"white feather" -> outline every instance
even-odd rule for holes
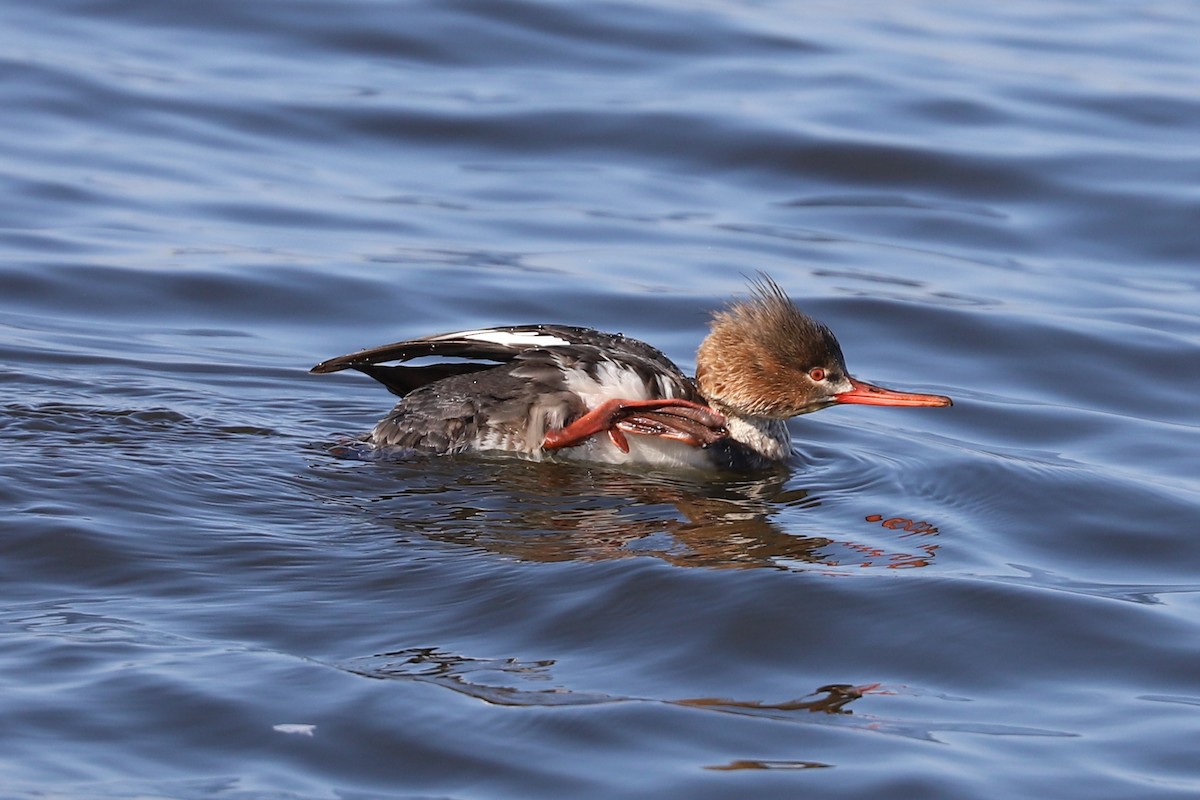
[[[508,331],[493,329],[482,329],[450,334],[441,338],[463,338],[478,341],[489,342],[506,346],[523,346],[538,347],[569,346],[571,342],[556,336],[536,331]]]
[[[660,376],[650,385],[635,371],[615,362],[605,360],[598,363],[594,379],[582,370],[569,370],[564,373],[566,388],[580,397],[590,410],[611,399],[640,400],[681,397],[678,388]]]
[[[700,448],[676,441],[650,436],[627,435],[627,442],[630,448],[629,453],[625,453],[615,446],[607,435],[599,434],[577,446],[554,451],[554,458],[613,464],[637,464],[667,468],[712,468],[713,464],[707,452]]]

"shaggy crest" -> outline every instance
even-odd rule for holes
[[[846,370],[840,345],[829,328],[799,310],[779,285],[764,274],[750,284],[751,295],[714,314],[710,332],[698,351],[697,381],[702,394],[715,407],[741,415],[782,419],[822,408],[833,401],[812,404],[797,396],[796,387],[810,380],[808,372],[817,367],[824,369],[828,382],[839,383],[845,379]]]

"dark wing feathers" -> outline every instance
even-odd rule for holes
[[[402,397],[422,386],[451,377],[492,369],[496,365],[484,363],[471,363],[441,363],[424,366],[387,366],[365,363],[353,364],[353,368],[366,374],[385,386],[392,394]]]
[[[463,331],[401,341],[363,350],[324,361],[312,368],[311,373],[330,373],[367,364],[375,364],[391,361],[407,361],[424,357],[452,357],[480,359],[506,362],[527,349],[557,345],[587,343],[588,335],[596,332],[568,326],[526,325]]]
[[[367,374],[387,387],[392,393],[402,397],[417,388],[448,377],[474,373],[494,367],[493,363],[452,362],[418,366],[379,366],[385,362],[404,362],[422,358],[456,358],[505,363],[535,354],[529,351],[555,352],[557,348],[574,348],[582,366],[604,354],[639,365],[641,370],[676,376],[684,383],[691,383],[661,351],[636,339],[580,327],[557,325],[522,325],[463,331],[401,341],[363,350],[324,361],[312,368],[311,373],[331,373],[350,368]]]
[[[510,347],[498,346],[489,343],[469,340],[455,340],[433,341],[426,339],[414,339],[388,344],[329,359],[313,367],[309,372],[322,374],[336,372],[341,370],[392,361],[402,362],[424,357],[458,357],[505,361],[509,360],[517,354]]]

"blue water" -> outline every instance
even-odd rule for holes
[[[16,798],[636,798],[1193,798],[1200,794],[1200,483],[1196,476],[1200,371],[1200,6],[1182,2],[859,3],[567,3],[487,0],[181,3],[63,0],[0,9],[0,198],[0,503],[0,794]],[[337,443],[371,428],[393,399],[362,376],[306,374],[318,360],[400,338],[493,324],[551,321],[621,331],[653,343],[689,369],[708,317],[762,269],[839,334],[852,373],[871,382],[955,397],[953,409],[833,408],[791,423],[798,454],[783,472],[720,479],[486,458],[356,460]]]

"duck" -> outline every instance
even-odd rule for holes
[[[750,282],[748,295],[713,313],[710,329],[697,350],[695,377],[689,377],[659,349],[637,339],[584,327],[552,324],[515,325],[450,332],[395,342],[328,359],[311,368],[311,373],[326,374],[351,369],[369,375],[401,399],[364,439],[373,448],[444,455],[501,452],[532,459],[570,459],[600,463],[699,468],[747,472],[785,464],[794,454],[786,420],[836,405],[951,407],[949,396],[895,391],[850,376],[839,341],[828,327],[801,311],[774,280],[763,274]]]

